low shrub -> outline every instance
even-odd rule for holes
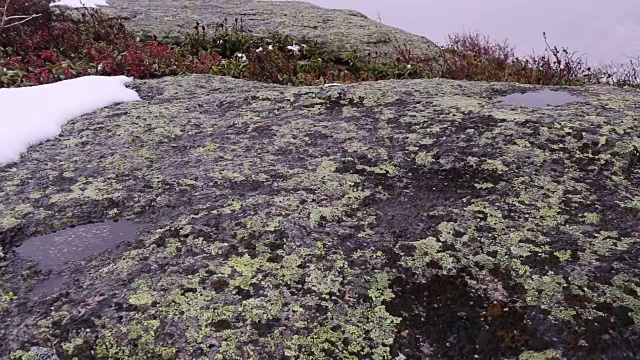
[[[396,57],[394,61],[384,60],[375,54],[363,57],[351,52],[337,54],[326,51],[319,43],[303,40],[298,44],[286,35],[274,33],[267,37],[255,37],[246,32],[242,20],[225,21],[208,30],[198,22],[178,46],[163,44],[155,37],[150,41],[140,41],[124,25],[124,18],[109,16],[97,8],[69,9],[49,6],[51,0],[0,0],[0,14],[4,20],[0,29],[0,87],[13,87],[43,84],[86,75],[125,75],[140,79],[195,73],[222,75],[264,82],[293,85],[316,85],[335,82],[345,83],[376,80],[438,77],[458,80],[481,81],[505,81],[544,85],[577,85],[599,83],[634,86],[640,84],[638,60],[622,66],[613,64],[592,70],[582,58],[564,48],[559,49],[548,44],[545,53],[524,58],[515,57],[513,48],[507,42],[497,43],[478,33],[453,34],[436,54],[414,54],[408,46],[396,42]]]

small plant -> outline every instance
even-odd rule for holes
[[[602,83],[612,84],[618,86],[632,86],[637,87],[640,82],[640,57],[632,58],[626,63],[617,64],[613,63],[602,65],[598,71],[594,72],[594,76]]]
[[[588,83],[597,83],[597,76],[584,62],[581,58],[570,52],[566,48],[560,49],[550,46],[547,41],[546,34],[542,34],[546,44],[546,52],[541,55],[531,55],[524,59],[515,56],[514,48],[505,41],[501,42],[492,42],[488,37],[475,32],[449,35],[447,44],[441,47],[441,53],[439,57],[435,56],[413,55],[408,48],[396,46],[399,53],[398,62],[407,63],[420,69],[426,77],[439,77],[458,80],[481,81],[496,81],[515,82],[542,85],[580,85]]]

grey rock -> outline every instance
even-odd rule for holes
[[[179,42],[185,33],[192,30],[197,21],[209,29],[226,18],[232,23],[238,18],[243,18],[246,29],[256,35],[267,36],[274,31],[289,35],[296,39],[306,38],[324,43],[328,48],[341,53],[349,49],[365,55],[369,52],[387,53],[387,58],[396,57],[395,45],[400,44],[407,44],[415,53],[439,55],[438,47],[428,39],[375,21],[356,11],[327,9],[304,2],[296,1],[277,2],[265,1],[199,0],[109,0],[109,7],[102,8],[112,14],[131,17],[126,24],[144,39],[156,34],[162,41]]]
[[[31,147],[19,161],[0,168],[0,240],[4,250],[30,237],[90,221],[101,221],[115,214],[145,224],[133,243],[72,265],[65,274],[70,280],[63,293],[45,299],[31,294],[34,279],[21,276],[31,264],[9,250],[0,272],[0,293],[15,292],[16,299],[0,304],[0,358],[45,332],[58,344],[79,343],[77,358],[129,356],[140,358],[182,357],[259,358],[374,358],[401,354],[412,360],[428,353],[437,358],[516,358],[522,356],[585,358],[596,352],[607,358],[635,358],[640,344],[637,331],[640,228],[640,165],[638,161],[640,91],[601,86],[570,88],[440,80],[385,81],[330,87],[289,87],[203,75],[195,75],[131,82],[144,100],[110,106],[71,120],[57,138]],[[504,95],[544,89],[567,91],[585,101],[540,108],[503,104],[498,99]],[[574,346],[584,341],[592,347]]]
[[[56,353],[55,350],[49,348],[39,347],[32,347],[31,346],[30,351],[34,356],[30,359],[33,360],[59,360],[59,358]]]

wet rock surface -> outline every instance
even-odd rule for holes
[[[32,294],[37,295],[44,294],[48,295],[60,289],[69,279],[63,275],[57,275],[58,271],[67,269],[71,263],[90,258],[104,251],[117,246],[121,242],[134,240],[139,225],[129,221],[110,220],[105,222],[75,226],[48,234],[31,238],[23,242],[16,250],[17,255],[23,258],[35,260],[38,269],[49,274],[48,279],[37,284],[32,289]]]
[[[65,266],[68,262],[81,260],[101,252],[121,242],[133,240],[137,229],[134,223],[127,221],[106,221],[106,222],[73,227],[49,234],[28,239],[19,246],[16,250],[19,256],[35,259],[42,270],[53,270]]]
[[[585,100],[568,92],[545,90],[511,94],[498,98],[498,100],[507,105],[512,105],[534,107],[542,107],[562,105],[574,102],[584,101]]]
[[[215,25],[227,19],[230,25],[237,19],[242,19],[246,30],[255,35],[268,37],[272,32],[277,31],[299,40],[304,38],[322,43],[329,49],[342,53],[349,49],[364,55],[370,52],[388,53],[387,58],[395,58],[397,53],[394,49],[399,44],[407,44],[416,54],[437,53],[438,49],[433,42],[423,37],[389,26],[368,18],[364,14],[351,10],[339,10],[322,8],[308,3],[297,1],[245,1],[223,0],[142,0],[138,1],[122,0],[109,0],[109,7],[103,8],[106,12],[131,18],[124,23],[143,38],[147,38],[156,33],[160,40],[170,42],[180,42],[184,33],[192,31],[197,21],[212,33]]]
[[[197,75],[131,82],[143,101],[110,106],[70,121],[59,137],[32,147],[19,161],[0,168],[0,244],[5,255],[0,264],[0,357],[27,353],[32,346],[54,349],[60,359],[235,358],[514,358],[638,358],[640,308],[640,203],[640,91],[595,86],[570,90],[585,101],[544,108],[516,106],[500,103],[499,96],[542,89],[530,86],[430,80],[389,81],[334,87],[285,87],[212,76]],[[110,218],[120,218],[146,224],[137,231],[134,243],[124,242],[61,270],[69,281],[51,295],[34,293],[34,286],[48,276],[13,250],[28,238]]]

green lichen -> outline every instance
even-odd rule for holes
[[[36,359],[37,353],[38,352],[33,351],[29,351],[27,352],[22,350],[18,350],[13,352],[10,354],[10,359],[13,360],[31,360]]]
[[[559,359],[559,355],[558,351],[551,349],[540,352],[527,351],[519,355],[518,360],[552,360]]]
[[[106,359],[191,358],[317,358],[374,359],[438,357],[465,358],[467,346],[478,346],[483,356],[497,358],[588,358],[590,351],[630,358],[638,337],[632,331],[640,320],[638,269],[635,253],[640,239],[637,223],[638,171],[632,147],[637,143],[637,93],[600,87],[576,88],[589,102],[535,109],[502,105],[493,96],[536,87],[432,80],[373,82],[329,88],[319,87],[292,88],[196,75],[135,82],[131,84],[147,100],[116,105],[73,120],[55,140],[29,149],[29,159],[0,169],[0,230],[5,265],[0,268],[0,294],[19,293],[21,298],[2,303],[0,334],[12,348],[0,348],[1,357],[23,347],[23,342],[48,341],[67,357],[94,354]],[[115,216],[144,223],[135,242],[123,244],[63,271],[74,283],[44,303],[29,294],[42,275],[26,272],[33,264],[19,259],[11,248],[31,236]],[[536,351],[528,346],[550,340],[561,350]],[[32,332],[7,332],[25,324],[35,324]],[[204,107],[194,107],[187,99],[197,99]]]
[[[140,306],[141,305],[150,305],[154,300],[154,294],[150,291],[148,287],[144,285],[141,285],[137,292],[133,294],[129,297],[129,304]]]

